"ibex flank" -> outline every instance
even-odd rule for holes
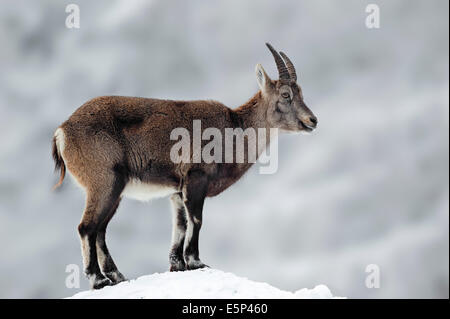
[[[60,169],[61,175],[57,187],[61,185],[67,168],[76,182],[86,191],[86,204],[78,230],[81,241],[84,269],[92,288],[97,289],[123,281],[125,277],[118,270],[107,248],[105,236],[107,226],[116,211],[123,196],[141,200],[169,196],[173,207],[173,220],[172,241],[169,257],[170,271],[181,271],[207,267],[199,258],[198,246],[204,200],[220,193],[236,182],[254,164],[247,160],[242,163],[216,162],[208,163],[191,161],[176,163],[171,160],[170,151],[175,142],[170,138],[171,130],[182,127],[192,133],[194,120],[200,120],[203,127],[213,127],[222,131],[226,128],[240,129],[277,128],[281,131],[297,132],[302,131],[311,131],[317,126],[317,119],[305,104],[294,66],[284,53],[275,51],[271,44],[266,44],[273,56],[279,73],[279,80],[271,80],[259,63],[256,67],[256,77],[260,90],[246,103],[235,109],[231,109],[219,102],[202,100],[194,101],[178,101],[133,97],[108,96],[94,98],[80,107],[63,123],[56,130],[53,140],[53,155],[56,169]]]

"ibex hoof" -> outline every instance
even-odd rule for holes
[[[192,270],[204,268],[210,268],[210,267],[199,260],[193,260],[186,264],[188,270]]]
[[[127,280],[119,271],[117,271],[113,272],[105,273],[106,276],[112,283],[114,285]]]
[[[92,285],[92,289],[96,290],[99,289],[100,289],[106,286],[110,286],[114,284],[107,278],[98,278],[97,280],[96,278]]]
[[[171,260],[170,262],[170,266],[169,271],[171,272],[182,271],[186,270],[186,266],[184,262],[185,261],[179,260]]]

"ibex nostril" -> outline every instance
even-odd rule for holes
[[[317,125],[317,118],[313,117],[310,117],[309,121],[310,119],[310,121],[313,125]]]

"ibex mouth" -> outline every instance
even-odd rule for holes
[[[300,131],[301,130],[308,132],[312,132],[313,131],[315,127],[311,126],[308,125],[303,122],[302,122],[299,118],[298,123],[300,127]]]

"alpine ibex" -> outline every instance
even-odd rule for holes
[[[201,268],[206,266],[199,258],[198,244],[202,218],[202,211],[205,198],[217,195],[237,181],[253,165],[249,161],[242,163],[174,163],[170,157],[170,148],[176,142],[169,138],[172,129],[182,127],[192,132],[193,120],[201,120],[204,126],[222,129],[229,128],[277,128],[283,131],[311,131],[317,126],[317,119],[304,103],[301,88],[296,82],[297,76],[293,64],[284,53],[275,51],[271,44],[266,44],[274,57],[279,74],[279,80],[271,80],[261,65],[256,64],[256,77],[260,90],[247,102],[236,109],[231,109],[216,101],[178,101],[133,97],[108,96],[94,98],[80,107],[56,130],[53,140],[53,155],[56,169],[60,169],[61,175],[57,187],[61,185],[67,168],[76,181],[86,192],[86,206],[78,229],[81,241],[84,269],[92,288],[96,289],[125,280],[110,256],[105,241],[105,234],[108,223],[114,215],[123,196],[143,200],[170,195],[173,208],[173,220],[172,243],[169,256],[170,272]]]

